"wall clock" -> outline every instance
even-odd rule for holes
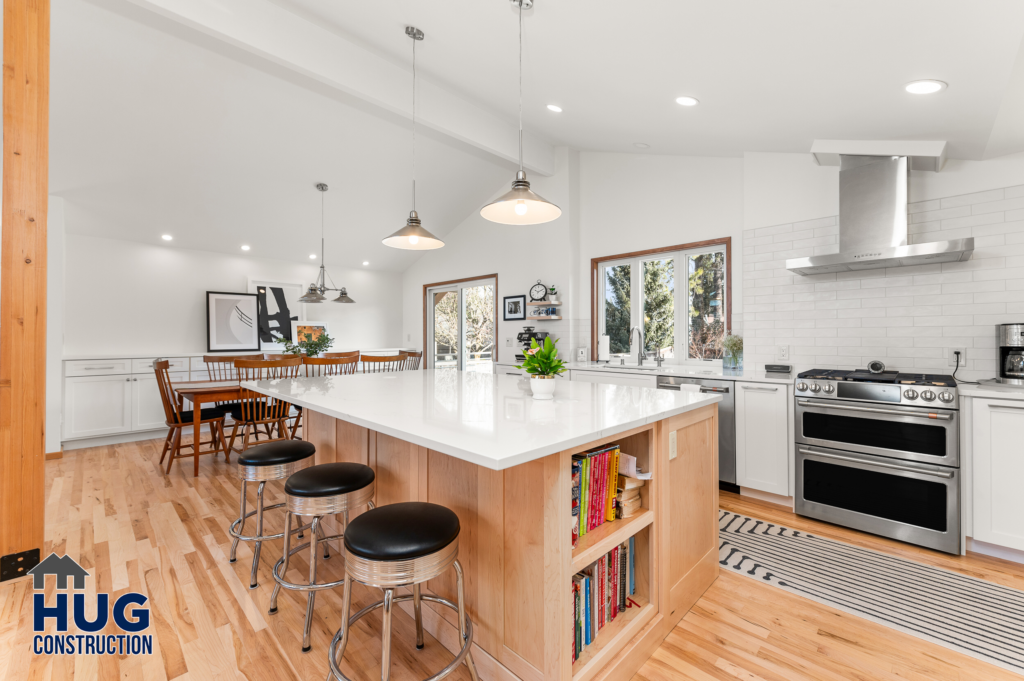
[[[538,278],[537,284],[531,287],[530,294],[531,302],[538,301],[543,301],[545,298],[548,290],[546,285],[542,284]]]

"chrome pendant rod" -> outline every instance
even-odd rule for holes
[[[520,0],[519,5],[519,170],[523,172],[523,84],[523,18],[522,14],[523,8],[523,2]]]

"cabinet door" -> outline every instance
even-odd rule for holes
[[[131,429],[135,431],[141,431],[166,428],[166,419],[155,375],[132,376],[132,406]],[[188,380],[188,372],[168,373],[172,383]],[[190,404],[184,408],[191,408]]]
[[[618,385],[635,386],[653,388],[657,388],[657,377],[650,375],[638,375],[623,373],[584,371],[572,371],[571,380],[576,381],[599,383],[609,383]]]
[[[1024,499],[1019,486],[1024,475],[1024,401],[973,399],[973,538],[979,540],[1024,551],[1024,527],[1019,523],[1024,514]]]
[[[785,386],[737,382],[736,387],[736,460],[738,485],[789,497],[789,401]]]
[[[131,413],[132,382],[130,376],[115,375],[111,376],[93,376],[69,377],[65,379],[63,438],[68,439],[97,436],[127,432],[131,430]]]

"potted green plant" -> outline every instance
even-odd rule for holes
[[[311,333],[301,334],[301,337],[296,344],[286,338],[283,342],[284,346],[284,353],[288,353],[298,355],[304,354],[310,357],[316,357],[321,353],[326,351],[334,344],[334,339],[330,338],[326,332],[322,332],[315,339]]]
[[[743,340],[741,336],[730,334],[722,340],[722,347],[724,352],[723,365],[723,369],[740,369],[742,366]]]
[[[558,294],[554,285],[549,286],[548,302],[554,303],[558,303]]]
[[[525,358],[522,364],[515,367],[524,370],[531,375],[530,384],[534,399],[545,400],[553,399],[556,386],[555,377],[565,371],[565,363],[557,357],[557,340],[553,340],[550,336],[544,339],[543,345],[539,345],[535,339],[531,339],[531,347],[525,351]]]

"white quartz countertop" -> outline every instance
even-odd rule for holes
[[[62,357],[63,361],[126,359],[172,358],[197,357],[220,354],[227,355],[260,355],[264,352],[278,352],[269,349],[261,351],[217,352],[165,352],[98,354],[69,354]],[[407,350],[412,350],[412,348],[383,348],[379,349],[364,349],[360,351],[364,354],[379,354],[387,352],[395,352]],[[327,352],[346,352],[360,350],[359,348],[332,348]]]
[[[957,388],[961,396],[968,397],[975,397],[999,399],[1024,400],[1024,387],[1016,386],[983,383],[978,385],[974,385],[963,383],[958,383]]]
[[[701,369],[690,366],[665,364],[653,371],[648,369],[655,366],[652,362],[645,365],[645,369],[641,369],[619,366],[613,363],[579,362],[566,365],[569,370],[586,371],[595,371],[632,374],[636,375],[673,376],[762,383],[793,384],[797,372],[790,374],[769,374],[763,371],[756,371],[752,369],[734,370],[721,370]]]
[[[721,397],[716,395],[584,382],[557,381],[554,400],[535,400],[529,391],[528,380],[513,376],[442,369],[434,370],[289,379],[241,383],[246,388],[491,469],[502,470],[720,401]]]

